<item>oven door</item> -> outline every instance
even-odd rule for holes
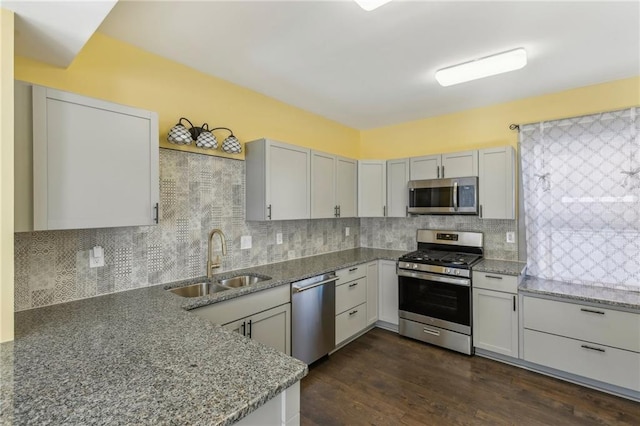
[[[398,269],[399,293],[399,315],[403,318],[433,325],[453,331],[471,335],[471,291],[470,280],[465,278],[450,277],[427,273],[410,271]]]

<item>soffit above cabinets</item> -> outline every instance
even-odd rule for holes
[[[2,7],[14,11],[16,15],[15,22],[15,54],[64,68],[70,65],[73,60],[115,5],[118,0],[82,1],[41,1],[11,0],[2,2]]]
[[[183,64],[357,129],[368,129],[640,75],[640,2],[582,1],[553,2],[533,1],[392,1],[371,12],[365,11],[353,1],[298,1],[119,2],[100,27],[100,32]],[[519,47],[526,48],[529,64],[523,69],[449,87],[441,87],[434,78],[435,70]]]

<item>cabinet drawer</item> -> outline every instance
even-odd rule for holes
[[[629,389],[640,391],[640,354],[624,350],[617,349],[582,341],[529,330],[524,330],[524,360],[531,362]]]
[[[335,334],[336,338],[336,346],[348,338],[361,331],[366,327],[366,302],[353,308],[348,310],[341,314],[336,316],[336,323],[335,321],[336,330]]]
[[[483,272],[478,272],[474,271],[472,277],[472,284],[474,288],[480,288],[511,293],[517,293],[518,283],[518,277],[514,276]]]
[[[640,352],[640,315],[632,313],[570,303],[530,297],[524,297],[524,328],[545,332],[632,351]]]
[[[366,302],[366,285],[367,281],[365,277],[357,280],[342,284],[336,287],[336,299],[335,303],[336,309],[336,314],[339,314],[349,309]]]
[[[339,285],[346,282],[364,277],[366,276],[366,264],[363,264],[343,269],[336,271],[336,276],[339,278],[335,285]]]

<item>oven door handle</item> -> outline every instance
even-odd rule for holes
[[[470,287],[470,280],[463,278],[457,278],[437,275],[424,272],[417,272],[400,269],[397,269],[397,276],[407,277],[432,281],[462,286]]]

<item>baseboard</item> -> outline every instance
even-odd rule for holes
[[[398,326],[399,325],[390,323],[383,321],[377,321],[374,325],[375,327],[383,329],[397,333],[399,332]]]
[[[482,357],[490,359],[534,372],[596,390],[616,396],[635,401],[640,402],[640,392],[635,391],[573,374],[559,370],[536,364],[523,360],[476,348],[475,354]]]

